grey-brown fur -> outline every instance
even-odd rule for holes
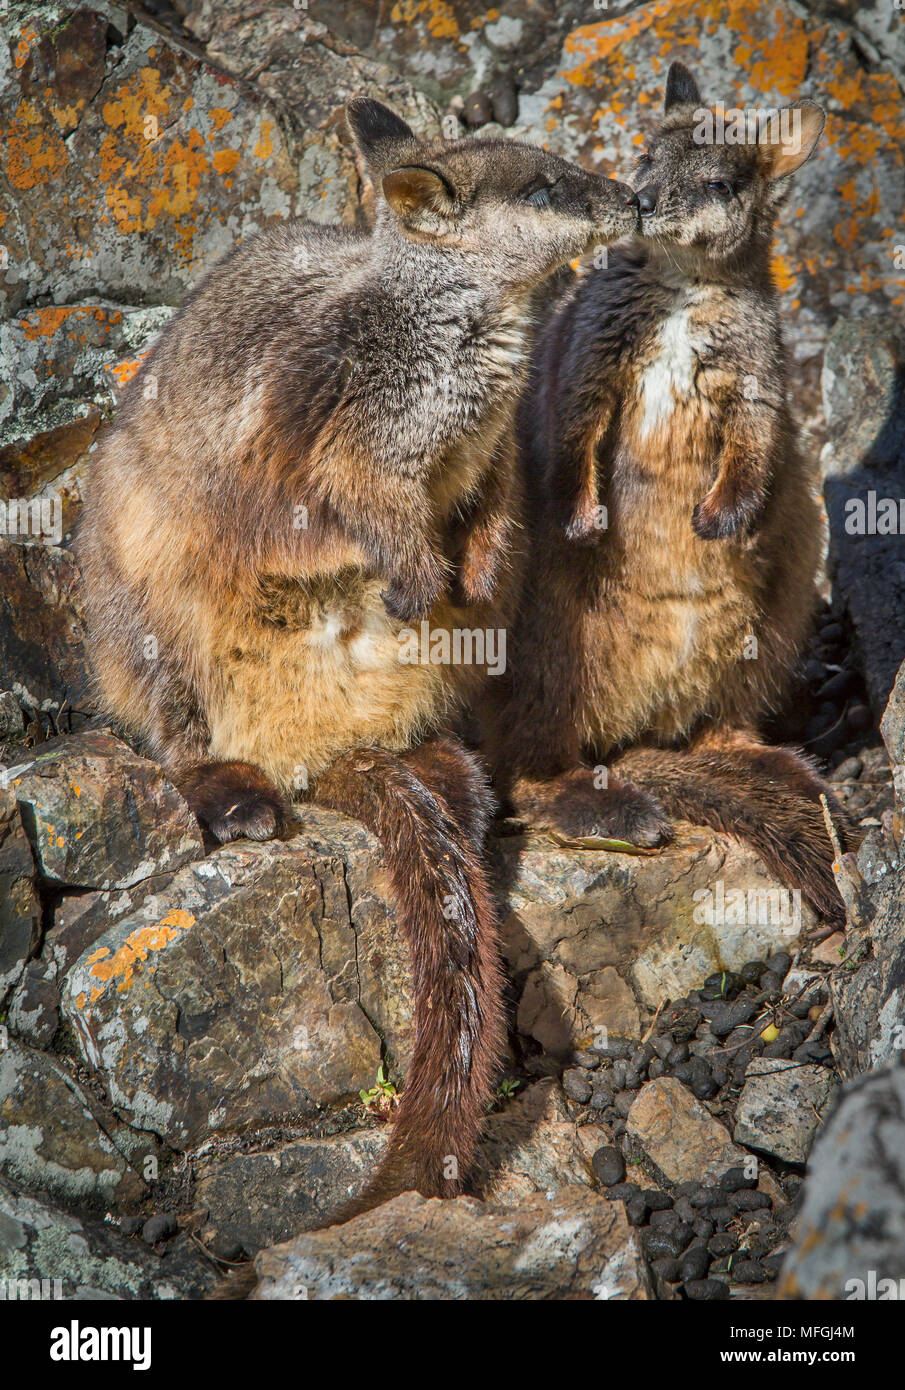
[[[213,269],[161,336],[94,461],[80,544],[95,666],[103,705],[146,741],[218,839],[272,836],[285,820],[285,794],[308,795],[364,821],[381,840],[412,957],[417,1026],[413,1059],[388,1155],[366,1203],[413,1185],[429,1195],[452,1195],[465,1177],[491,1090],[503,1029],[494,908],[479,856],[490,801],[480,770],[453,739],[431,738],[482,673],[480,667],[402,663],[400,630],[424,618],[435,629],[500,627],[511,614],[520,495],[514,460],[514,408],[524,376],[533,289],[558,265],[630,226],[629,190],[530,147],[503,141],[422,142],[379,102],[356,101],[349,122],[380,196],[375,229],[368,235],[288,221],[240,247]]]
[[[801,453],[788,402],[788,370],[769,258],[772,229],[790,174],[810,154],[823,127],[823,113],[810,103],[800,108],[803,139],[797,152],[785,144],[701,145],[693,137],[704,104],[689,73],[678,64],[670,70],[664,120],[638,165],[638,236],[573,288],[539,337],[520,421],[533,543],[522,607],[511,646],[511,682],[496,721],[493,761],[517,808],[572,832],[615,831],[611,797],[603,806],[588,765],[604,763],[660,796],[666,809],[737,830],[767,854],[796,834],[812,847],[787,866],[824,910],[837,903],[817,800],[823,783],[802,759],[753,757],[762,718],[782,700],[811,620],[822,529],[814,473]],[[672,746],[697,739],[701,766],[668,756],[616,759],[621,749],[640,742]],[[765,775],[795,799],[783,815],[779,790],[774,797],[783,831],[757,825]],[[667,823],[629,807],[623,823],[649,844],[668,835]],[[747,809],[726,799],[736,777],[736,791],[757,787]]]

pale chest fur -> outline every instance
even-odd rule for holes
[[[692,317],[692,309],[687,301],[681,301],[662,323],[656,336],[653,352],[636,375],[634,409],[637,434],[643,441],[668,424],[677,406],[686,406],[694,391],[696,375],[700,364],[699,351],[704,345],[703,333]]]
[[[721,366],[714,351],[707,309],[690,296],[679,296],[643,345],[628,374],[618,438],[608,469],[609,544],[605,588],[593,620],[596,644],[609,652],[607,681],[590,721],[595,739],[635,737],[645,726],[672,737],[691,725],[712,691],[745,656],[747,638],[758,628],[754,573],[758,557],[741,545],[701,540],[692,529],[692,512],[714,481],[719,451],[721,422]]]

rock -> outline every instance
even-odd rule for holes
[[[40,906],[34,886],[35,865],[13,790],[5,788],[5,779],[0,785],[0,1005],[22,975],[28,958],[38,946],[40,938]]]
[[[486,1120],[472,1180],[475,1188],[485,1200],[495,1205],[514,1206],[534,1192],[581,1185],[589,1186],[593,1183],[592,1166],[593,1153],[608,1139],[607,1131],[600,1125],[576,1125],[568,1116],[562,1093],[553,1079],[548,1078],[528,1087],[500,1113],[490,1115]]]
[[[905,463],[905,408],[900,387],[905,356],[905,331],[896,319],[842,320],[837,323],[827,343],[823,372],[823,396],[831,440],[824,450],[825,495],[830,528],[830,561],[835,593],[842,599],[850,617],[874,715],[880,718],[905,655],[905,566],[901,554],[900,513],[901,476]],[[893,527],[884,516],[884,507],[893,517]]]
[[[15,544],[0,536],[0,682],[11,687],[22,703],[33,709],[83,709],[89,680],[84,628],[79,597],[79,574],[73,555],[64,547],[41,543]]]
[[[41,1298],[73,1300],[179,1300],[203,1298],[219,1280],[214,1265],[187,1240],[176,1242],[162,1258],[105,1223],[80,1220],[48,1202],[26,1195],[16,1185],[0,1180],[0,1267],[6,1280],[6,1298]]]
[[[24,732],[25,726],[21,708],[15,694],[11,691],[1,691],[0,696],[0,742],[10,739],[18,739]]]
[[[864,884],[860,903],[866,917],[866,936],[872,948],[866,960],[855,969],[837,971],[830,977],[839,1063],[846,1078],[898,1059],[905,1044],[905,880],[901,868],[901,852],[893,836],[880,833],[869,835],[857,853],[857,866]]]
[[[443,1201],[408,1193],[342,1226],[306,1234],[260,1253],[254,1265],[260,1282],[253,1296],[257,1300],[310,1299],[499,1300],[652,1298],[652,1289],[637,1237],[627,1223],[620,1203],[604,1201],[584,1189],[566,1187],[548,1195],[532,1195],[513,1207],[497,1207],[466,1198]]]
[[[624,1157],[618,1150],[611,1146],[603,1146],[594,1153],[592,1163],[594,1174],[601,1186],[610,1188],[624,1181],[626,1172]]]
[[[390,1133],[388,1125],[320,1139],[305,1139],[289,1142],[267,1151],[235,1154],[224,1158],[204,1159],[199,1166],[195,1200],[210,1211],[210,1227],[203,1236],[205,1244],[231,1243],[249,1255],[304,1231],[324,1225],[348,1200],[359,1194],[376,1169]]]
[[[115,1104],[136,1125],[151,1128],[177,1148],[190,1147],[211,1135],[267,1125],[284,1116],[311,1116],[320,1106],[347,1101],[373,1082],[381,1059],[379,1026],[393,1057],[406,1061],[411,1017],[407,970],[384,898],[381,862],[375,841],[362,828],[329,812],[305,808],[306,831],[287,842],[232,844],[181,870],[136,913],[124,916],[91,944],[67,975],[61,1004],[86,1062],[100,1074]],[[365,1000],[381,992],[383,1005],[373,1010]]]
[[[0,1053],[0,1173],[28,1187],[80,1205],[119,1205],[140,1199],[145,1194],[145,1184],[113,1140],[124,1128],[111,1113],[105,1113],[55,1060],[12,1039]],[[155,1145],[151,1139],[144,1146],[145,1153],[154,1153]],[[140,1163],[141,1155],[133,1152],[132,1159]]]
[[[898,671],[894,685],[890,693],[880,724],[881,733],[886,747],[893,773],[897,804],[905,809],[905,660]]]
[[[832,1072],[824,1067],[779,1059],[757,1058],[748,1065],[736,1112],[734,1134],[736,1141],[770,1154],[787,1162],[804,1163],[810,1150],[816,1132],[836,1089]]]
[[[905,1069],[891,1065],[846,1085],[811,1154],[801,1210],[795,1224],[793,1245],[783,1265],[778,1298],[825,1299],[900,1297],[905,1267]]]
[[[99,289],[112,304],[175,303],[220,253],[260,228],[270,218],[314,208],[317,193],[300,187],[297,151],[288,147],[281,113],[257,90],[192,57],[174,40],[138,23],[126,34],[110,19],[123,14],[100,0],[93,7],[64,12],[62,24],[42,15],[18,26],[18,55],[1,92],[12,212],[5,228],[10,256],[3,277],[10,312],[48,296],[67,307],[43,311],[48,325],[82,308]],[[14,401],[8,398],[0,412],[11,415]]]
[[[173,1213],[160,1213],[146,1220],[142,1228],[142,1239],[149,1245],[155,1245],[164,1241],[175,1235],[178,1229],[178,1223]]]
[[[584,1047],[598,1050],[607,1037],[636,1037],[641,1033],[640,1005],[656,1008],[667,998],[678,998],[715,970],[735,969],[790,942],[814,920],[806,906],[798,919],[770,882],[766,870],[752,852],[722,836],[684,826],[675,843],[651,857],[562,848],[539,835],[499,838],[495,847],[497,878],[508,885],[502,928],[503,947],[519,994],[518,1031],[535,1039],[547,1053],[565,1060]]]
[[[564,1089],[567,1096],[579,1104],[586,1104],[590,1099],[592,1092],[592,1086],[590,1074],[582,1068],[572,1068],[564,1072],[562,1080]]]
[[[199,827],[189,808],[155,764],[134,754],[127,746],[109,734],[88,732],[44,743],[29,760],[10,769],[8,775],[43,878],[56,885],[84,888],[127,888],[164,870],[173,871],[204,853]]]
[[[628,1131],[638,1142],[649,1159],[671,1184],[688,1181],[714,1182],[730,1169],[744,1164],[746,1154],[733,1143],[729,1133],[679,1081],[669,1076],[646,1083],[635,1100],[628,1115]]]
[[[36,1047],[43,1048],[49,1047],[59,1029],[59,988],[48,975],[45,963],[39,959],[28,963],[20,980],[10,996],[8,1008],[8,1020],[13,1031]]]
[[[833,966],[838,965],[846,954],[845,945],[845,935],[841,932],[836,932],[811,949],[811,962]]]

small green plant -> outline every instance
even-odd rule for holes
[[[517,1090],[522,1084],[521,1080],[511,1077],[506,1077],[501,1082],[497,1090],[497,1097],[499,1101],[506,1101],[513,1098]]]
[[[375,1086],[369,1089],[360,1091],[360,1096],[363,1104],[367,1110],[374,1114],[385,1115],[397,1104],[399,1099],[395,1086],[387,1077],[384,1064],[380,1064]]]

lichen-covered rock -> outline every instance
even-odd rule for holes
[[[627,1119],[628,1132],[636,1139],[647,1157],[670,1184],[691,1181],[714,1183],[732,1168],[745,1165],[746,1153],[734,1143],[725,1127],[675,1078],[664,1077],[649,1082],[642,1087],[631,1107]]]
[[[851,618],[874,716],[881,717],[899,669],[905,659],[905,567],[902,562],[902,480],[905,473],[905,398],[901,389],[905,365],[905,328],[900,317],[864,320],[840,319],[827,342],[822,378],[824,406],[831,439],[824,449],[825,493],[831,539],[830,564],[836,592]]]
[[[63,993],[63,1012],[72,1025],[85,1060],[101,1074],[114,1103],[136,1124],[152,1129],[178,1148],[192,1146],[214,1133],[259,1127],[286,1116],[313,1115],[320,1106],[347,1100],[372,1083],[381,1059],[380,1040],[363,1007],[357,961],[390,954],[380,934],[389,919],[365,893],[360,918],[341,831],[323,852],[317,830],[313,841],[304,832],[286,843],[230,845],[178,872],[164,888],[97,938],[69,972]],[[329,813],[306,810],[306,823],[349,825]],[[389,999],[406,994],[405,976],[386,991]],[[374,874],[380,864],[362,857],[359,873]]]
[[[832,1099],[836,1086],[832,1072],[826,1067],[803,1064],[792,1060],[757,1058],[748,1065],[736,1112],[734,1138],[739,1143],[767,1153],[786,1162],[803,1164],[806,1160],[816,1133]]]
[[[289,1239],[292,1235],[324,1225],[349,1200],[360,1193],[376,1170],[390,1132],[384,1126],[318,1139],[301,1139],[284,1143],[265,1151],[253,1151],[199,1160],[195,1202],[209,1210],[209,1224],[201,1234],[205,1244],[219,1253],[240,1248],[251,1256],[264,1247]]]
[[[138,756],[111,734],[87,732],[46,742],[26,761],[9,769],[8,782],[16,798],[42,877],[55,885],[83,888],[126,888],[163,871],[173,871],[204,853],[200,829],[186,803],[155,764]]]
[[[331,1300],[336,1298],[430,1300],[636,1299],[652,1298],[650,1281],[636,1232],[629,1226],[621,1203],[605,1201],[583,1188],[566,1187],[550,1194],[530,1196],[514,1207],[498,1207],[467,1198],[444,1201],[408,1193],[346,1224],[309,1234],[262,1252],[254,1263],[260,1281],[253,1297],[260,1300]]]
[[[814,920],[812,912],[773,882],[753,852],[723,836],[683,826],[674,843],[652,855],[631,855],[561,847],[541,835],[501,838],[496,848],[497,880],[506,885],[502,930],[503,947],[518,993],[518,1027],[549,1053],[562,1058],[604,1036],[639,1036],[641,1006],[656,1008],[664,999],[680,997],[716,970],[739,968],[746,962],[788,947]]]
[[[110,1224],[81,1220],[50,1203],[24,1193],[17,1185],[0,1179],[0,1278],[5,1279],[6,1300],[142,1300],[201,1299],[219,1279],[212,1263],[184,1238],[173,1243],[162,1257],[136,1240],[129,1240]]]
[[[127,915],[137,913],[152,895],[159,894],[169,883],[173,875],[154,875],[125,889],[101,891],[82,890],[73,894],[67,894],[55,901],[51,920],[46,927],[40,955],[29,962],[22,977],[9,998],[9,1022],[14,1031],[37,1046],[48,1046],[59,1028],[60,991],[67,972],[80,956],[112,925]]]
[[[78,305],[99,289],[114,303],[176,304],[207,264],[270,218],[304,210],[298,167],[287,145],[280,116],[257,90],[200,61],[117,8],[99,1],[90,7],[11,5],[6,19],[10,61],[0,93],[4,131],[4,166],[12,213],[3,228],[9,255],[2,276],[10,311],[46,295],[63,305]]]
[[[23,973],[26,962],[37,946],[40,938],[40,906],[34,885],[35,865],[14,793],[0,784],[0,1004]]]
[[[147,1191],[141,1177],[113,1140],[123,1127],[111,1114],[103,1115],[98,1106],[57,1061],[10,1038],[9,1046],[0,1051],[0,1173],[28,1188],[80,1205],[122,1205],[138,1199]],[[145,1145],[145,1153],[154,1153],[154,1144]]]
[[[79,588],[80,575],[72,554],[67,548],[41,542],[16,544],[0,536],[0,682],[15,693],[23,705],[35,709],[85,708],[89,672]]]
[[[778,1293],[780,1298],[824,1299],[899,1298],[905,1271],[905,1067],[895,1066],[878,1070],[847,1085],[812,1152],[801,1211],[797,1220],[793,1247],[784,1264]]]
[[[905,811],[905,660],[898,671],[894,685],[889,696],[881,722],[881,731],[892,769],[895,798],[899,809]]]
[[[905,878],[900,820],[905,809],[905,664],[899,671],[881,726],[893,772],[897,811],[884,817],[884,825],[871,831],[857,853],[856,866],[861,883],[857,903],[863,919],[858,924],[871,948],[856,969],[836,972],[832,978],[832,996],[836,1026],[837,1055],[844,1075],[849,1077],[899,1059],[905,1049]]]

